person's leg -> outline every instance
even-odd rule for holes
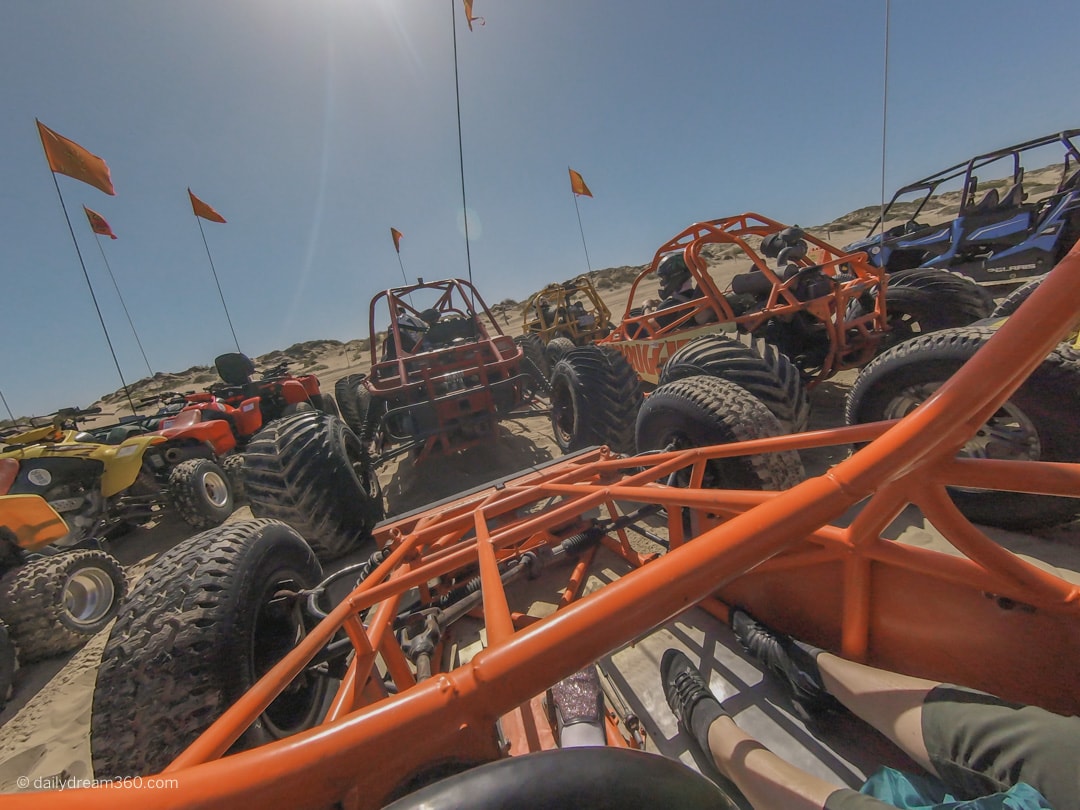
[[[885,735],[930,773],[938,775],[929,757],[923,735],[923,706],[929,693],[941,683],[904,675],[853,662],[822,651],[815,658],[825,689],[854,714]]]
[[[1055,807],[1080,809],[1080,778],[1075,763],[1080,760],[1080,718],[1060,716],[1037,707],[1009,703],[986,693],[905,675],[849,661],[773,631],[743,612],[732,610],[732,628],[744,647],[786,681],[795,701],[813,709],[823,707],[822,693],[828,692],[852,712],[887,736],[930,773],[936,775],[955,796],[969,798],[1003,790],[1024,781],[1040,791]]]
[[[779,757],[737,726],[731,716],[723,715],[710,724],[708,735],[708,749],[718,769],[736,785],[754,808],[790,808],[794,810],[825,808],[829,797],[840,790],[840,786],[827,782],[792,765]]]
[[[887,807],[882,803],[853,793],[803,771],[780,758],[755,739],[740,729],[711,693],[702,675],[684,654],[675,650],[667,650],[661,662],[661,676],[667,701],[699,750],[710,755],[720,772],[732,781],[754,807],[817,810],[826,807],[830,796],[849,794],[861,802],[860,806]]]

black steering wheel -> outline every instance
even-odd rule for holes
[[[678,808],[682,810],[734,810],[739,806],[712,781],[679,762],[659,755],[631,749],[610,747],[583,747],[550,750],[502,759],[456,774],[409,794],[386,806],[383,810],[420,810],[425,807],[446,810],[501,810],[508,807],[517,810],[654,810],[658,808]]]

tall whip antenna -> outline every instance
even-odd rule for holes
[[[889,45],[890,33],[890,0],[885,0],[885,27],[883,87],[882,136],[881,159],[881,211],[879,219],[879,224],[882,235],[884,241],[885,220],[886,172],[886,146],[887,124],[888,94]]]
[[[455,0],[450,0],[452,19],[455,89],[459,151],[459,165],[462,199],[465,240],[468,276],[469,283],[472,284],[471,258],[469,240],[469,227],[466,200],[461,117],[460,100],[460,92],[458,62],[458,49],[457,45]]]

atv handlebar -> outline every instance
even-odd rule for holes
[[[280,378],[288,375],[288,369],[290,365],[290,361],[283,361],[275,365],[267,368],[261,371],[261,379],[266,380]]]

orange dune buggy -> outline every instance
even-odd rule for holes
[[[634,437],[634,424],[641,391],[701,373],[733,382],[759,398],[786,431],[805,430],[809,419],[808,389],[844,370],[863,366],[882,350],[918,334],[968,323],[989,315],[993,300],[975,283],[942,270],[912,270],[891,276],[868,262],[865,253],[845,253],[804,231],[752,213],[694,224],[662,245],[631,287],[625,315],[613,331],[594,346],[566,353],[552,370],[550,387],[554,435],[564,453],[594,444],[606,444],[622,452],[658,448],[653,435]],[[710,273],[702,249],[719,245],[749,262],[723,290]],[[683,286],[663,302],[642,302],[641,285],[651,276]],[[600,400],[605,408],[591,406]]]
[[[721,618],[737,603],[780,630],[851,658],[914,675],[961,683],[1064,713],[1080,712],[1080,692],[1066,687],[1080,662],[1080,588],[1014,555],[964,518],[947,495],[947,485],[1080,498],[1080,464],[956,457],[975,430],[1003,405],[1077,321],[1080,310],[1080,249],[1074,249],[1031,297],[946,384],[905,419],[621,458],[595,448],[380,526],[375,533],[379,552],[337,579],[356,586],[338,600],[301,537],[281,523],[258,521],[210,530],[169,552],[143,578],[113,630],[98,677],[91,741],[97,778],[157,773],[117,787],[7,797],[11,808],[232,807],[242,805],[376,808],[446,774],[509,757],[521,779],[543,772],[540,752],[564,743],[544,706],[546,690],[600,660],[607,672],[664,631],[712,656],[724,652],[722,628],[687,629],[695,605]],[[826,473],[779,492],[730,487],[714,476],[717,461],[774,456],[822,446],[870,442]],[[885,531],[910,504],[960,552],[949,554],[886,539]],[[630,713],[605,700],[607,747],[641,747],[640,724],[657,695],[635,700]],[[563,772],[531,782],[538,796],[568,798],[597,755],[567,750]],[[844,763],[862,744],[828,750],[767,703],[759,708],[804,744],[800,755]],[[659,760],[643,754],[617,771],[632,786],[648,780]],[[680,752],[657,720],[644,736],[675,758]],[[753,695],[755,677],[744,661],[726,671]],[[656,552],[638,550],[636,531],[663,546]]]

